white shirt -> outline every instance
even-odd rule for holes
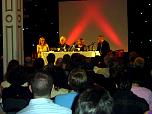
[[[28,106],[27,106],[23,109],[16,114],[72,114],[72,111],[69,109],[53,103],[53,101],[49,99],[45,98],[38,98],[34,99],[31,99]]]

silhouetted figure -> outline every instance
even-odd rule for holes
[[[102,57],[105,57],[110,50],[110,46],[108,42],[108,41],[105,40],[103,35],[99,35],[98,38],[97,51],[99,51],[100,52]]]
[[[113,105],[113,100],[108,91],[103,88],[99,88],[95,87],[97,88],[92,88],[88,89],[81,94],[80,95],[77,102],[74,114],[111,114]]]

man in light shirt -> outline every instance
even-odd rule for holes
[[[33,80],[32,78],[31,85],[30,84],[29,88],[33,94],[34,98],[35,99],[31,99],[28,106],[27,106],[16,114],[72,114],[72,111],[69,109],[53,103],[53,102],[50,98],[50,94],[52,89],[53,81],[51,77],[46,74],[42,72],[39,72],[35,74]]]

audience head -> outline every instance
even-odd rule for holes
[[[87,86],[87,75],[84,69],[78,68],[76,68],[72,70],[69,75],[68,79],[68,83],[70,87],[74,90],[78,92],[81,92],[85,90]]]
[[[26,56],[28,57],[25,57],[24,64],[25,67],[33,67],[32,58],[30,56]]]
[[[129,62],[132,64],[136,58],[136,57],[140,56],[136,53],[138,52],[132,51],[129,53]]]
[[[5,79],[7,79],[9,74],[7,73],[11,72],[9,71],[16,67],[19,66],[19,61],[15,60],[11,60],[8,64],[7,69],[5,76]]]
[[[11,69],[8,73],[7,81],[11,84],[14,85],[20,85],[24,84],[27,80],[26,81],[27,76],[27,72],[26,72],[24,67],[20,65],[17,66]]]
[[[63,61],[62,59],[63,63],[68,64],[70,63],[71,59],[71,58],[69,54],[65,54],[63,57]]]
[[[37,72],[36,74],[35,72],[34,78],[33,76],[33,80],[32,78],[30,85],[31,84],[30,88],[34,96],[34,98],[42,98],[40,97],[48,98],[50,95],[52,88],[53,84],[53,80],[52,80],[51,76],[50,76],[47,74],[43,72]]]
[[[85,66],[85,61],[86,57],[84,55],[77,53],[73,53],[71,56],[71,65],[74,67],[81,67],[81,68]]]
[[[119,90],[131,90],[132,82],[132,81],[131,77],[126,69],[122,70],[118,72],[117,73],[115,79],[116,85]]]
[[[131,69],[129,73],[131,73],[129,75],[131,76],[132,82],[133,83],[137,84],[141,86],[143,86],[147,83],[145,83],[146,81],[145,80],[147,75],[146,74],[144,69],[138,68],[140,69],[134,68],[132,69]]]
[[[44,60],[41,58],[36,58],[33,65],[34,69],[40,71],[38,70],[42,70],[44,66]]]
[[[19,61],[15,60],[11,60],[8,64],[7,68],[7,72],[13,68],[17,67],[18,65],[19,67]]]
[[[93,60],[93,65],[96,66],[101,67],[101,64],[104,63],[102,58],[100,57],[102,56],[95,56],[95,58]]]
[[[63,58],[57,58],[56,62],[55,63],[56,65],[55,66],[62,68],[63,60],[62,62]]]
[[[113,100],[108,91],[103,88],[99,88],[95,87],[97,88],[92,88],[88,89],[82,93],[80,95],[77,102],[75,110],[75,114],[111,114],[113,106]]]
[[[104,60],[103,60],[105,64],[107,67],[111,67],[112,65],[113,59],[112,61],[113,58],[112,51],[111,54],[108,55],[108,53],[104,58]]]
[[[47,57],[48,64],[49,63],[53,63],[54,65],[55,59],[55,55],[53,53],[49,53]]]
[[[137,68],[143,68],[145,63],[145,62],[144,58],[140,57],[137,57],[134,61],[134,66]]]

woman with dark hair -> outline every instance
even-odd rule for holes
[[[103,88],[96,87],[94,88],[90,88],[85,91],[81,94],[80,95],[77,102],[75,109],[75,114],[111,114],[112,112],[113,103],[113,99],[112,98],[107,90]]]
[[[28,81],[25,79],[27,78],[27,74],[24,67],[20,65],[17,66],[11,69],[8,73],[7,81],[11,84],[9,87],[3,89],[2,92],[2,100],[3,108],[5,112],[14,112],[13,114],[18,111],[25,107],[28,103],[29,101],[32,97],[32,95],[30,91],[29,90],[28,85],[26,86],[21,86]]]

